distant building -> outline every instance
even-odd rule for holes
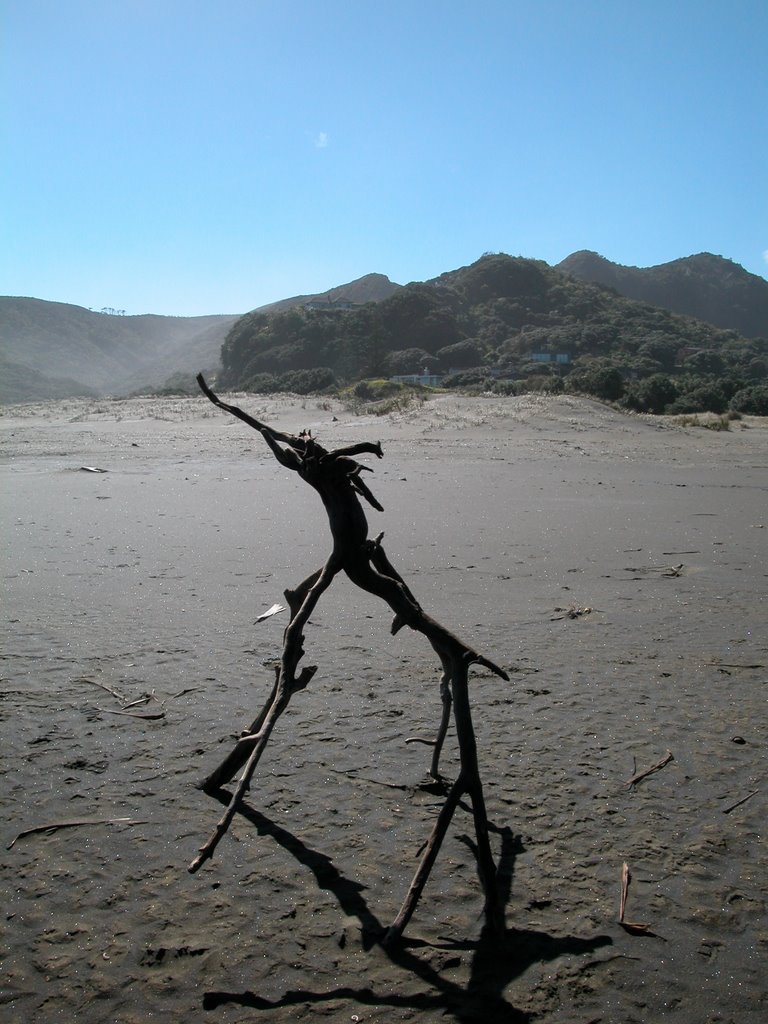
[[[570,363],[570,355],[567,353],[538,352],[529,354],[529,359],[533,361],[544,363],[553,363],[565,365]]]
[[[438,387],[442,383],[443,375],[435,374],[430,374],[426,372],[421,374],[397,375],[390,377],[391,382],[400,383],[416,384],[433,387]]]

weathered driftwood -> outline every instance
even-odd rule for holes
[[[338,573],[343,571],[355,585],[383,599],[395,613],[391,628],[393,635],[406,626],[426,636],[442,665],[441,687],[442,715],[433,751],[430,773],[439,779],[439,758],[453,710],[460,755],[460,772],[449,790],[402,907],[385,938],[390,942],[400,936],[414,911],[461,796],[469,796],[473,809],[479,871],[484,891],[486,918],[493,926],[502,927],[502,909],[499,903],[468,692],[468,669],[475,663],[508,680],[504,670],[472,649],[425,612],[389,560],[382,546],[383,533],[371,540],[361,498],[380,511],[382,507],[360,477],[369,468],[355,461],[354,456],[369,454],[382,458],[381,445],[365,442],[328,452],[307,432],[295,436],[275,431],[238,408],[219,400],[200,374],[197,382],[210,401],[260,432],[280,464],[294,471],[319,493],[328,515],[334,546],[326,564],[285,595],[291,618],[284,634],[282,655],[268,701],[222,763],[203,782],[201,788],[212,793],[241,773],[227,810],[189,868],[193,873],[210,857],[231,823],[276,723],[294,694],[308,685],[317,666],[298,667],[304,653],[304,628],[318,601]]]
[[[650,767],[642,771],[635,773],[625,784],[628,788],[637,784],[644,779],[660,770],[675,759],[672,752],[668,750],[664,756]]]
[[[18,833],[12,841],[8,844],[7,849],[11,849],[19,840],[33,834],[51,834],[59,830],[88,826],[118,824],[137,825],[147,824],[147,821],[139,821],[126,816],[117,818],[83,819],[61,821],[27,828]]]

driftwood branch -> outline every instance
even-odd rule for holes
[[[158,720],[166,717],[165,711],[154,713],[134,713],[129,711],[119,710],[113,710],[96,707],[96,710],[100,713],[119,715],[136,719],[145,720]]]
[[[19,832],[6,849],[11,849],[17,841],[30,835],[40,833],[51,834],[56,831],[71,828],[110,824],[128,824],[133,825],[146,824],[146,821],[140,821],[125,817],[119,818],[87,819],[69,820],[31,827]]]
[[[753,797],[759,793],[759,790],[755,790],[742,798],[731,804],[727,807],[723,809],[722,813],[729,814],[736,809],[741,806]]]
[[[628,787],[632,787],[647,777],[661,769],[674,759],[673,755],[671,751],[667,751],[663,757],[649,768],[633,775],[625,784]]]
[[[623,929],[631,934],[653,937],[654,933],[650,931],[650,926],[644,923],[632,922],[626,920],[625,915],[629,887],[632,877],[628,864],[624,862],[622,868],[620,906],[618,922]]]
[[[274,727],[293,695],[306,686],[316,671],[315,665],[298,670],[305,652],[303,631],[320,597],[341,571],[360,588],[382,599],[394,613],[391,629],[393,635],[405,626],[426,636],[442,666],[441,685],[442,717],[434,744],[430,773],[438,779],[440,755],[453,713],[459,747],[461,768],[435,824],[403,905],[386,936],[386,942],[398,939],[416,907],[454,813],[463,795],[470,796],[474,820],[479,873],[485,894],[486,918],[493,927],[502,927],[502,910],[497,890],[468,692],[469,666],[479,664],[507,681],[509,675],[498,665],[470,647],[425,612],[384,551],[381,534],[370,540],[361,498],[378,511],[383,508],[360,478],[363,467],[352,456],[371,454],[383,458],[380,443],[363,442],[328,452],[307,431],[297,436],[278,432],[220,399],[198,375],[199,386],[212,403],[259,431],[280,464],[294,471],[319,494],[328,516],[334,547],[325,565],[285,594],[291,617],[284,634],[282,654],[269,699],[226,758],[200,785],[207,792],[217,791],[242,772],[223,817],[188,868],[193,873],[210,858],[235,816]]]

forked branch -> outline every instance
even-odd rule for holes
[[[502,910],[498,897],[468,692],[468,668],[479,664],[507,681],[509,675],[499,666],[470,647],[426,613],[391,563],[382,546],[383,533],[372,540],[368,538],[368,524],[359,498],[380,511],[382,507],[361,479],[361,472],[371,468],[355,462],[353,456],[372,454],[381,459],[383,455],[380,443],[363,442],[327,452],[308,431],[294,436],[277,431],[217,397],[200,375],[197,382],[211,402],[260,432],[280,464],[292,470],[319,493],[328,517],[334,544],[329,560],[294,589],[284,592],[292,616],[284,633],[282,656],[270,697],[248,730],[240,738],[232,751],[201,785],[206,791],[218,790],[243,770],[225,813],[189,868],[193,873],[210,857],[232,822],[275,725],[294,694],[305,687],[315,672],[314,665],[297,670],[304,653],[302,632],[319,599],[338,573],[344,571],[353,583],[386,602],[394,614],[391,630],[396,633],[405,626],[423,634],[437,654],[442,668],[441,685],[442,715],[433,751],[430,773],[438,779],[440,755],[453,710],[461,763],[459,777],[449,790],[401,910],[385,937],[390,942],[398,938],[415,910],[459,801],[466,794],[471,799],[477,845],[478,867],[484,890],[488,923],[495,927],[502,926]]]

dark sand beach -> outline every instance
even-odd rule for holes
[[[768,421],[747,418],[725,433],[623,414],[573,397],[441,398],[384,416],[357,415],[332,401],[237,396],[232,400],[283,431],[311,428],[327,447],[380,439],[385,457],[365,479],[386,511],[369,510],[369,525],[425,609],[510,673],[508,684],[482,668],[471,673],[473,713],[508,931],[501,938],[484,930],[470,813],[460,808],[401,947],[385,951],[375,939],[399,909],[442,799],[428,783],[429,749],[405,739],[434,732],[439,715],[439,665],[425,638],[405,630],[391,637],[389,608],[339,579],[322,599],[306,632],[307,662],[319,665],[316,676],[280,720],[241,813],[211,860],[194,876],[186,869],[222,813],[221,803],[196,788],[258,711],[271,684],[287,616],[253,621],[326,559],[331,539],[319,497],[276,462],[257,434],[201,399],[72,401],[3,408],[0,418],[3,546],[1,965],[0,1015],[8,1022],[264,1021],[473,1022],[760,1024],[768,1018],[767,791],[768,657]],[[631,873],[624,920],[645,927],[629,931],[618,922],[623,864]],[[17,838],[22,831],[64,821],[88,823]],[[627,780],[665,757],[674,759],[634,786]],[[443,756],[446,776],[456,772],[453,736]]]

